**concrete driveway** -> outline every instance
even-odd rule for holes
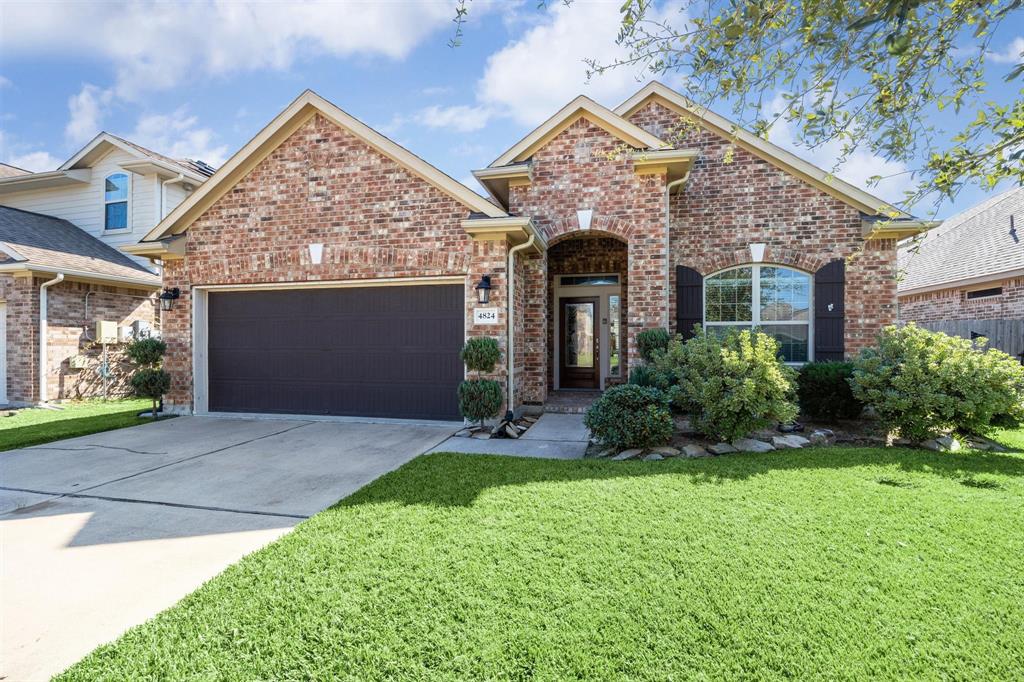
[[[267,420],[185,417],[0,454],[0,680],[46,680],[95,648],[170,606],[235,561],[281,536],[302,520],[443,441],[454,429],[434,425],[349,423],[333,421]]]

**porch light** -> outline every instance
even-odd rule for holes
[[[477,292],[478,298],[478,302],[481,304],[485,304],[489,303],[490,291],[492,287],[490,275],[483,275],[478,283],[474,287]]]
[[[162,311],[168,311],[172,309],[173,303],[176,300],[180,297],[180,289],[176,287],[172,288],[165,288],[159,298]]]

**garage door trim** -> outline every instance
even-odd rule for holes
[[[466,275],[458,276],[443,276],[364,279],[246,284],[195,285],[191,287],[192,313],[193,414],[207,416],[218,414],[209,412],[208,391],[209,372],[207,348],[208,338],[208,292],[253,291],[283,289],[362,288],[390,286],[429,285],[465,285]],[[249,416],[265,416],[277,418],[308,418],[324,419],[324,415],[264,415],[240,413],[222,413],[226,416],[242,417]],[[398,420],[382,418],[344,417],[339,416],[328,419],[367,421],[407,421],[421,423],[425,420]],[[466,320],[463,315],[463,335],[464,339]]]

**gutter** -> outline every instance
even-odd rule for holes
[[[517,252],[524,250],[533,246],[537,235],[531,230],[527,241],[510,249],[507,258],[507,278],[508,282],[507,291],[507,347],[506,351],[507,361],[507,407],[505,419],[510,422],[514,417],[514,294],[514,259]]]
[[[671,192],[674,187],[682,185],[688,180],[691,171],[687,170],[683,177],[666,184],[665,195],[665,217],[666,235],[665,239],[666,247],[665,272],[665,281],[666,285],[665,296],[665,306],[663,327],[667,330],[671,327],[670,311],[671,303],[669,287],[668,285],[671,280],[671,223],[670,219],[671,215],[670,198]]]
[[[161,182],[160,211],[160,221],[166,216],[166,192],[169,185],[181,183],[185,181],[185,176],[183,173],[179,173],[176,177]]]
[[[145,288],[158,289],[162,286],[158,275],[153,274],[151,278],[140,277],[138,278],[118,276],[64,268],[57,268],[49,266],[36,265],[31,263],[15,262],[0,265],[0,274],[34,273],[57,274],[87,281],[119,284]]]
[[[39,402],[44,403],[48,400],[47,393],[47,365],[48,351],[47,336],[48,332],[47,317],[47,306],[48,300],[47,291],[48,287],[61,283],[64,279],[64,275],[61,271],[54,278],[41,284],[39,294]]]

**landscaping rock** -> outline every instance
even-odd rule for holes
[[[706,449],[716,455],[720,455],[737,452],[737,450],[732,445],[723,442],[712,445]]]
[[[810,443],[817,445],[827,445],[835,442],[835,436],[834,432],[828,429],[816,429],[810,434],[809,439]]]
[[[515,426],[511,424],[507,424],[504,430],[505,434],[510,438],[519,438],[519,430]]]
[[[653,452],[643,457],[643,461],[660,461],[666,458],[657,452]]]
[[[740,451],[749,452],[767,452],[775,449],[773,445],[763,441],[747,438],[742,438],[733,441],[732,446]]]
[[[708,452],[702,446],[695,444],[689,444],[684,446],[682,451],[684,456],[692,458],[701,457],[708,457]]]
[[[800,432],[804,431],[804,425],[797,422],[793,422],[785,424],[779,424],[776,429],[781,433],[787,433]]]
[[[625,460],[637,457],[642,454],[643,450],[636,448],[628,449],[621,452],[611,459],[618,461]]]
[[[454,434],[457,437],[470,437],[472,434],[472,430],[468,428],[465,428],[460,430]]]
[[[660,454],[666,457],[675,457],[680,455],[680,450],[674,447],[668,446],[660,446],[651,448],[651,452]]]
[[[935,451],[942,452],[955,452],[961,450],[961,445],[956,439],[949,436],[943,436],[938,438],[925,441],[920,444],[923,448]]]
[[[478,439],[491,439],[491,434],[487,431],[478,431],[474,433],[473,432],[472,437]]]
[[[607,448],[600,451],[596,456],[600,458],[605,458],[610,457],[615,454],[616,450],[613,448]]]
[[[811,443],[808,439],[791,433],[783,436],[774,436],[771,441],[771,443],[776,449],[795,448],[801,448]]]
[[[697,432],[693,428],[688,417],[682,416],[684,417],[675,417],[674,422],[675,428],[677,432],[683,435],[693,435]]]

